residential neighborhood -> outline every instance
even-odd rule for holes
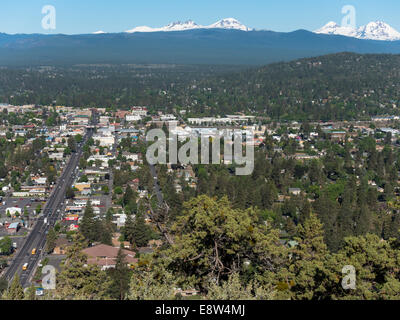
[[[67,188],[60,206],[52,209],[57,212],[51,249],[41,248],[40,258],[44,259],[48,254],[65,256],[67,247],[71,245],[72,235],[80,229],[88,210],[92,212],[94,220],[103,222],[101,228],[108,228],[109,240],[97,238],[94,243],[109,242],[82,250],[90,257],[88,261],[104,268],[113,268],[119,245],[125,246],[132,269],[138,261],[137,256],[144,252],[152,253],[155,247],[148,244],[152,241],[160,241],[156,224],[154,224],[149,210],[142,208],[144,223],[148,226],[146,243],[135,243],[126,232],[126,224],[134,221],[137,208],[144,205],[152,193],[152,183],[144,157],[146,131],[152,128],[167,128],[169,135],[175,135],[180,143],[203,137],[226,139],[234,133],[240,132],[244,137],[251,134],[251,140],[245,139],[243,143],[259,148],[267,146],[271,152],[265,161],[271,161],[273,155],[281,154],[286,160],[293,159],[299,163],[305,163],[326,157],[328,151],[324,146],[326,141],[340,145],[351,143],[355,139],[372,138],[378,152],[388,145],[393,149],[400,146],[399,124],[394,117],[374,117],[366,122],[269,123],[264,119],[253,116],[227,116],[223,118],[188,118],[186,113],[165,114],[156,110],[149,111],[147,107],[133,107],[128,111],[111,112],[104,109],[79,109],[64,107],[41,107],[33,106],[7,106],[7,111],[28,119],[27,124],[9,126],[3,119],[1,136],[10,143],[16,143],[21,153],[25,150],[31,152],[35,159],[29,170],[18,165],[18,159],[11,172],[1,172],[0,239],[11,239],[10,255],[4,257],[9,264],[43,215],[43,209],[49,196],[55,191],[60,175],[79,145],[84,153],[73,172],[71,185]],[[173,192],[181,197],[196,193],[199,181],[199,173],[192,165],[169,164],[159,167],[158,172],[161,186],[170,180]],[[277,196],[276,203],[282,202],[310,191],[294,185]],[[369,180],[368,184],[380,193],[385,193],[385,189],[379,185],[379,181]],[[352,147],[348,154],[353,159],[358,156],[360,149]],[[94,128],[95,132],[82,146],[88,128]],[[229,166],[234,163],[221,153],[221,163]],[[90,123],[95,113],[99,120],[95,127]],[[368,158],[368,153],[362,152],[360,160]],[[164,191],[166,198],[172,197]]]

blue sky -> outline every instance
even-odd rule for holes
[[[400,31],[400,0],[394,0],[299,0],[169,0],[41,0],[0,0],[0,32],[11,33],[63,33],[68,34],[89,33],[101,30],[108,32],[121,32],[142,25],[157,27],[162,26],[174,21],[183,21],[191,19],[199,24],[206,25],[213,23],[222,18],[233,17],[250,27],[284,32],[300,29],[315,30],[329,21],[334,21],[340,24],[342,19],[341,8],[345,5],[352,5],[356,8],[357,26],[362,25],[374,20],[382,20],[388,23]],[[56,30],[50,31],[42,29],[41,22],[43,16],[41,12],[44,5],[53,5],[56,9],[57,18]]]

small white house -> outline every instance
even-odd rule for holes
[[[8,212],[13,216],[15,216],[17,212],[20,216],[22,213],[22,209],[20,208],[14,207],[10,207],[6,209],[6,213],[8,213]]]

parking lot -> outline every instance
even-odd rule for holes
[[[44,202],[39,201],[33,198],[22,198],[8,197],[4,197],[2,202],[0,202],[0,217],[5,217],[7,208],[13,207],[20,208],[21,208],[23,217],[24,209],[25,207],[32,218],[34,215],[34,211],[39,204],[43,205],[44,207]]]

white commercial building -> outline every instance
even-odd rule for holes
[[[98,136],[93,136],[93,140],[96,142],[97,141],[99,141],[99,145],[103,147],[111,147],[114,145],[115,141],[115,140],[114,136],[110,136],[96,135]]]
[[[126,119],[127,122],[137,122],[142,120],[140,119],[142,119],[140,115],[136,115],[132,114],[130,115],[126,115],[125,119]]]

